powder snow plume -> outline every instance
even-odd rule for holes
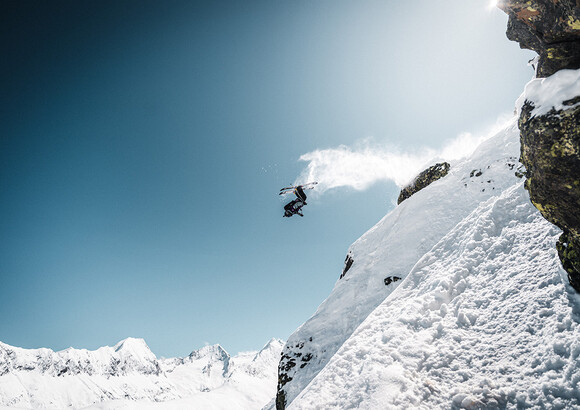
[[[401,186],[415,176],[421,165],[434,155],[430,151],[419,154],[398,153],[375,147],[353,148],[342,145],[336,148],[317,150],[304,154],[300,157],[300,161],[308,162],[307,166],[300,175],[299,181],[319,181],[317,190],[322,191],[333,188],[347,186],[359,190],[364,190],[377,181],[390,180]]]
[[[413,152],[403,152],[374,144],[367,140],[358,144],[353,148],[343,145],[334,148],[317,150],[304,154],[298,159],[308,163],[295,182],[299,184],[318,180],[317,192],[323,192],[329,189],[340,187],[349,187],[359,190],[365,190],[375,182],[384,181],[391,181],[400,187],[406,186],[420,172],[436,162],[445,161],[451,162],[469,156],[482,141],[494,135],[499,125],[499,120],[492,132],[487,133],[483,136],[478,136],[468,133],[464,133],[449,141],[440,149],[423,147]]]

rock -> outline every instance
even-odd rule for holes
[[[537,77],[547,77],[564,68],[575,69],[580,67],[580,2],[576,0],[499,0],[498,5],[509,17],[506,35],[510,40],[518,42],[521,48],[533,50],[539,55]]]
[[[394,282],[401,280],[401,277],[395,276],[389,276],[384,279],[384,284],[387,286]]]
[[[354,260],[351,253],[349,252],[345,260],[345,265],[341,274],[339,278],[339,280],[343,278],[352,266],[354,262]]]
[[[571,285],[580,293],[580,242],[571,238],[569,234],[565,232],[560,237],[556,245],[557,246],[558,254],[564,268],[568,274],[568,278]]]
[[[434,165],[421,172],[410,185],[401,190],[397,203],[399,204],[410,197],[417,192],[439,179],[445,176],[449,172],[450,164],[446,162],[442,162]]]
[[[277,393],[275,401],[276,407],[277,410],[285,410],[287,402],[286,392],[284,386],[289,382],[293,380],[292,376],[296,371],[297,362],[301,363],[300,366],[300,370],[307,366],[314,356],[309,352],[303,353],[304,347],[307,341],[312,342],[314,337],[310,337],[306,340],[300,341],[294,344],[284,346],[278,368],[278,378]]]
[[[281,410],[285,409],[286,401],[286,395],[284,391],[283,390],[279,390],[275,400],[276,408],[277,410]]]
[[[571,284],[580,292],[580,224],[580,106],[564,110],[550,110],[546,115],[532,116],[534,104],[526,100],[519,119],[521,146],[521,162],[526,166],[526,179],[525,186],[529,193],[531,201],[547,220],[565,231],[558,245],[559,255],[563,265],[569,276]],[[567,101],[563,105],[569,105]]]

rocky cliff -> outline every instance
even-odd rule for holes
[[[536,73],[539,78],[551,77],[545,80],[533,80],[526,89],[520,112],[519,127],[521,134],[521,161],[526,167],[526,186],[532,202],[545,218],[564,231],[557,245],[560,259],[573,287],[580,293],[580,79],[577,72],[571,70],[580,68],[580,0],[502,0],[497,5],[509,15],[507,34],[508,38],[519,43],[522,48],[530,49],[538,53],[538,64]],[[553,98],[559,94],[559,100]]]
[[[571,285],[580,293],[580,218],[580,96],[569,95],[570,99],[561,102],[561,109],[552,108],[541,116],[534,113],[539,103],[530,98],[525,100],[519,120],[519,126],[521,134],[521,161],[526,167],[526,186],[532,202],[547,220],[559,227],[563,232],[557,245],[558,251],[563,267],[567,272]],[[563,70],[555,74],[540,85],[546,91],[556,83],[573,91],[580,93],[580,71]]]
[[[529,49],[535,51],[539,57],[537,71],[538,77],[547,77],[562,69],[571,69],[580,68],[580,2],[576,0],[500,0],[497,6],[509,15],[507,31],[507,36],[510,40],[518,42],[521,48]]]

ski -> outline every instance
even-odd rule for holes
[[[312,189],[314,185],[318,184],[318,182],[312,182],[308,183],[300,185],[285,187],[280,189],[280,191],[285,190],[293,189],[299,187],[297,186],[301,186],[305,189]]]
[[[318,182],[312,182],[310,183],[304,184],[302,185],[292,186],[281,188],[280,191],[279,195],[280,195],[291,192],[296,188],[299,186],[300,186],[304,189],[313,189],[316,184],[318,184]]]

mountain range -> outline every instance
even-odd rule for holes
[[[23,349],[0,343],[0,405],[12,408],[56,409],[73,408],[108,409],[145,408],[149,405],[167,408],[239,409],[260,408],[270,400],[275,393],[277,376],[276,370],[283,342],[273,338],[259,352],[247,352],[232,356],[219,345],[206,346],[193,352],[188,356],[179,358],[159,359],[153,354],[143,339],[128,338],[111,347],[107,346],[93,351],[71,348],[57,352],[47,349]]]

